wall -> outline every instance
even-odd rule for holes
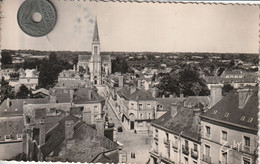
[[[244,136],[250,137],[250,149],[252,154],[253,152],[257,147],[258,136],[253,134],[248,133],[235,130],[220,126],[216,125],[203,121],[201,122],[202,128],[202,150],[204,153],[205,149],[204,151],[205,144],[209,145],[210,146],[211,160],[213,163],[219,162],[219,159],[221,159],[221,150],[227,151],[228,157],[228,163],[237,163],[237,162],[241,163],[241,159],[243,155],[250,157],[252,156],[247,153],[243,153],[242,154],[243,148],[243,140]],[[227,132],[227,141],[224,141],[220,138],[222,138],[221,133],[222,130]],[[205,126],[209,126],[211,130],[211,135],[208,137],[205,135],[206,131]],[[228,149],[223,146],[225,145],[230,145],[228,146],[238,147],[238,151],[234,149]]]
[[[19,142],[2,143],[0,143],[0,160],[9,159],[21,153],[22,153],[23,149],[22,151],[22,141],[17,141]]]

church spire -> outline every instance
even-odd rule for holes
[[[93,41],[99,41],[98,27],[97,22],[97,18],[95,18],[95,24],[94,28]]]

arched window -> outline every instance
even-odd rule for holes
[[[94,84],[97,84],[97,80],[94,80]]]

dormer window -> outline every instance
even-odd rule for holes
[[[252,122],[253,118],[251,118],[253,117],[249,118],[248,122]]]
[[[243,121],[245,120],[245,116],[242,116],[240,120]]]
[[[215,110],[214,109],[213,114],[216,114],[217,112],[217,110]]]
[[[225,113],[224,117],[228,117],[229,115],[229,113]]]

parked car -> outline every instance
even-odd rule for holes
[[[118,132],[123,132],[123,129],[120,125],[117,129]]]

